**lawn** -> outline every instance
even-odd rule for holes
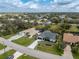
[[[79,28],[78,30],[77,25],[72,25],[69,30],[66,31],[73,32],[79,32]]]
[[[37,59],[37,58],[27,55],[23,55],[18,58],[19,59]]]
[[[18,39],[13,41],[12,42],[25,46],[27,46],[31,44],[35,39],[33,38],[22,37]]]
[[[0,54],[0,59],[6,59],[10,56],[14,54],[15,51],[13,50],[11,50],[7,52],[1,55]]]
[[[5,48],[7,47],[1,44],[0,45],[0,50],[4,48]]]
[[[3,38],[8,39],[14,35],[15,34],[11,34],[11,35],[2,36]]]
[[[74,58],[75,59],[79,59],[79,52],[78,54],[76,53],[72,53]]]
[[[41,43],[43,42],[39,43],[37,47],[35,48],[38,50],[43,51],[49,53],[58,55],[62,55],[63,54],[63,50],[59,49],[56,45],[52,44],[49,43],[51,42]]]

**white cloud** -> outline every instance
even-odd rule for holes
[[[21,0],[0,0],[0,3],[4,2],[15,6],[20,8],[21,9],[25,10],[24,11],[29,9],[33,10],[32,9],[40,11],[69,11],[69,10],[74,11],[79,11],[79,0],[53,0],[55,1],[51,0],[50,0],[49,4],[41,5],[43,4],[39,3],[40,0],[29,0],[28,2],[24,3],[23,4]],[[48,1],[46,0],[41,0],[43,1]],[[1,8],[0,7],[0,9],[1,9]],[[15,7],[15,9],[16,9],[16,8]],[[9,10],[10,10],[10,9],[9,8]],[[18,8],[18,10],[19,10],[19,9]],[[43,10],[41,10],[41,9],[42,9]]]
[[[36,4],[32,4],[28,7],[31,8],[37,9],[38,7],[38,5]]]
[[[26,3],[20,6],[24,8],[28,8],[37,9],[38,7],[38,3],[32,2],[34,1],[30,1]]]
[[[23,3],[22,4],[21,0],[0,0],[0,3],[7,3],[12,4],[18,6],[22,5]]]
[[[64,5],[63,4],[64,8],[68,8],[72,9],[72,8],[76,10],[76,9],[74,8],[79,7],[79,1],[77,0],[70,3],[71,4]]]

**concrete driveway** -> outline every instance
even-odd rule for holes
[[[28,32],[30,36],[29,38],[33,38],[31,37],[36,34],[37,33],[38,33],[37,29],[36,31],[35,28],[31,28],[26,30],[25,30],[22,32],[27,33]]]
[[[61,59],[73,59],[72,52],[71,53],[71,48],[68,44],[67,47],[64,49],[64,53]]]

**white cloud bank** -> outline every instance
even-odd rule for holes
[[[24,3],[23,4],[21,0],[0,0],[0,11],[6,11],[4,10],[9,11],[16,11],[14,12],[18,11],[22,12],[20,11],[24,12],[22,11],[27,12],[47,12],[45,11],[50,12],[52,11],[53,12],[79,12],[79,0],[48,0],[51,1],[45,4],[42,4],[38,2],[41,0],[29,0],[28,2]],[[47,0],[42,0],[45,1]]]

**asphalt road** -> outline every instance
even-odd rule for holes
[[[51,54],[40,51],[31,49],[20,45],[14,43],[5,39],[0,37],[0,43],[2,43],[3,45],[3,41],[5,46],[6,44],[7,46],[12,48],[13,49],[22,53],[25,53],[27,56],[27,54],[34,57],[41,59],[61,59],[61,56]]]

